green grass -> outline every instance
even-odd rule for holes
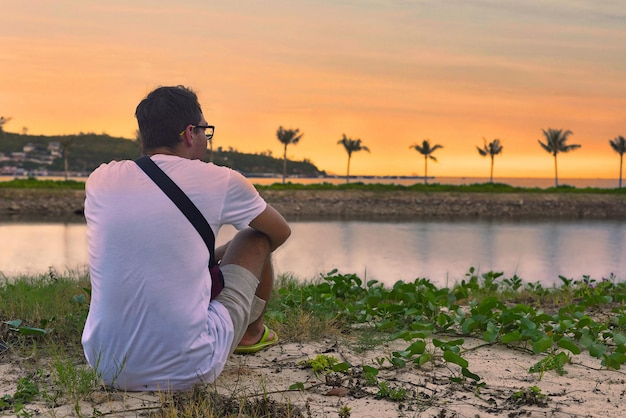
[[[449,287],[438,287],[422,277],[410,282],[398,282],[389,288],[374,280],[365,283],[356,275],[333,271],[304,283],[292,277],[279,277],[266,314],[266,322],[281,335],[281,341],[315,341],[329,337],[342,341],[357,351],[372,350],[391,341],[404,342],[406,348],[377,358],[376,366],[354,366],[338,361],[325,361],[317,374],[360,376],[378,389],[378,396],[394,401],[402,401],[406,395],[402,388],[377,376],[379,369],[391,368],[422,367],[430,363],[456,365],[459,369],[449,380],[459,383],[471,383],[479,388],[487,382],[471,371],[472,365],[464,357],[464,340],[471,337],[481,339],[487,344],[498,344],[536,354],[538,362],[527,371],[541,379],[547,372],[566,373],[570,356],[581,354],[597,359],[599,368],[620,369],[626,362],[626,282],[617,281],[614,277],[595,279],[585,276],[577,280],[560,277],[558,285],[546,287],[538,283],[528,283],[515,276],[506,278],[499,272],[478,273],[471,267],[463,279]],[[31,359],[27,374],[19,377],[16,393],[0,397],[0,411],[27,414],[29,401],[38,400],[51,407],[65,403],[79,408],[79,402],[90,397],[94,392],[107,393],[95,372],[86,366],[79,341],[88,310],[90,287],[87,275],[83,272],[51,273],[5,279],[0,285],[0,350],[18,357]],[[238,394],[225,397],[206,389],[177,395],[165,394],[154,416],[220,416],[218,411],[232,407],[231,412],[272,410],[271,416],[302,417],[289,405],[272,402],[266,397],[255,399]],[[293,382],[292,389],[307,390],[306,382]]]
[[[59,345],[68,347],[77,345],[80,341],[80,333],[84,325],[88,311],[88,304],[84,302],[90,287],[88,276],[86,272],[69,272],[64,275],[57,275],[53,270],[48,273],[36,276],[23,276],[14,278],[10,281],[4,277],[4,283],[0,285],[0,320],[4,321],[21,320],[20,327],[28,327],[46,330],[52,330],[41,343],[53,346]],[[24,339],[16,338],[20,335],[4,331],[0,336],[16,340],[27,346],[33,335],[25,335]]]
[[[362,182],[357,182],[346,184],[334,184],[323,182],[313,184],[301,184],[289,182],[285,183],[275,183],[271,185],[255,185],[258,190],[350,190],[373,191],[408,191],[431,192],[457,192],[480,193],[563,193],[626,194],[626,188],[578,188],[566,185],[555,187],[543,188],[535,187],[531,188],[517,187],[501,183],[479,183],[467,185],[452,185],[435,183],[429,184],[417,183],[413,185],[382,184],[378,183],[366,184]],[[16,179],[9,181],[0,182],[0,188],[30,189],[84,190],[85,182],[70,180],[66,181],[44,180],[32,178]]]
[[[0,188],[21,189],[42,189],[65,190],[84,190],[86,182],[70,180],[65,181],[53,180],[41,180],[34,178],[26,178],[24,179],[16,179],[8,181],[4,181],[0,182]]]

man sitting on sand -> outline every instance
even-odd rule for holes
[[[184,86],[155,88],[137,107],[136,113],[144,151],[182,190],[198,208],[216,235],[223,224],[234,225],[239,231],[231,241],[214,251],[223,273],[225,286],[219,295],[211,300],[212,279],[208,267],[210,252],[199,233],[173,202],[134,161],[115,161],[102,165],[91,174],[86,184],[85,210],[92,291],[90,308],[82,338],[85,354],[89,364],[99,372],[107,385],[130,391],[187,389],[197,383],[213,381],[222,371],[230,354],[255,352],[278,342],[278,335],[264,325],[262,316],[272,288],[273,276],[270,254],[288,238],[291,232],[286,220],[262,199],[254,187],[236,171],[202,161],[214,129],[206,120],[195,93]]]

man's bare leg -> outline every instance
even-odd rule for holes
[[[256,296],[263,300],[268,301],[272,291],[273,285],[273,269],[271,261],[270,252],[269,241],[265,235],[250,228],[237,232],[232,241],[216,250],[216,257],[221,260],[221,264],[236,264],[247,269],[259,279],[259,286],[257,287]],[[241,345],[251,345],[259,342],[262,337],[264,330],[263,314],[250,324],[240,342]],[[273,338],[273,334],[268,337]]]
[[[273,286],[274,273],[270,255],[268,256],[262,271],[260,282],[256,292],[256,296],[267,302],[270,298]],[[250,345],[255,344],[261,340],[264,332],[264,323],[263,312],[257,319],[250,323],[246,331],[239,344],[242,345]],[[268,339],[273,339],[274,335],[271,331]]]

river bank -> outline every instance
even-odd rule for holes
[[[419,219],[466,219],[470,218],[493,219],[606,219],[620,220],[626,219],[626,195],[587,193],[496,193],[389,191],[339,190],[260,190],[261,195],[289,220],[312,219],[346,219],[404,220]],[[7,220],[49,219],[69,221],[83,219],[85,192],[80,190],[27,189],[0,189],[0,219]]]

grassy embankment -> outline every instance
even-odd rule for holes
[[[403,190],[416,191],[445,192],[510,193],[522,192],[527,193],[561,193],[626,194],[626,188],[578,188],[566,185],[546,188],[532,187],[534,188],[517,187],[502,183],[479,183],[467,185],[452,185],[435,183],[429,184],[418,183],[408,186],[392,184],[382,184],[378,183],[368,184],[357,182],[346,184],[334,184],[323,182],[312,184],[301,184],[288,182],[285,184],[277,183],[270,185],[256,185],[257,189],[266,190],[344,190],[348,189],[378,191],[399,191]],[[0,188],[31,189],[58,189],[79,190],[84,189],[85,182],[70,180],[66,181],[44,180],[30,178],[26,179],[17,179],[0,183]]]

